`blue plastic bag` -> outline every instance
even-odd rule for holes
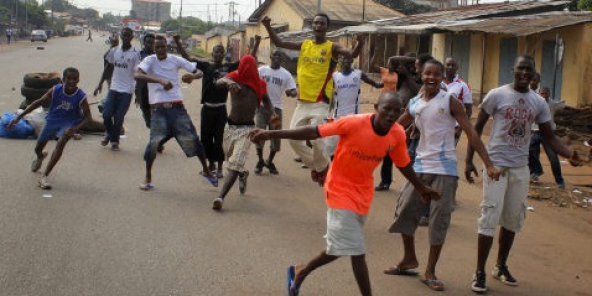
[[[25,121],[21,119],[18,123],[13,126],[11,130],[6,129],[7,125],[15,118],[18,116],[11,112],[5,112],[0,120],[0,137],[16,139],[22,139],[35,138],[34,128]]]

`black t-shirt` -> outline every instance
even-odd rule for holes
[[[202,94],[201,103],[222,103],[226,102],[228,91],[227,89],[219,89],[215,87],[215,83],[218,79],[223,77],[230,72],[238,69],[239,62],[229,63],[224,63],[219,65],[214,63],[196,61],[196,67],[203,72],[202,89]]]

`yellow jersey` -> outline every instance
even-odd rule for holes
[[[315,44],[312,40],[308,39],[302,43],[297,66],[297,80],[299,87],[299,100],[307,102],[321,102],[330,103],[333,91],[333,86],[332,75],[336,67],[336,63],[332,58],[332,50],[333,42],[327,41],[321,44]]]

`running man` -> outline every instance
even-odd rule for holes
[[[282,98],[283,94],[289,97],[297,97],[296,84],[290,72],[281,66],[282,60],[282,53],[279,49],[275,49],[271,55],[271,65],[259,67],[259,76],[267,82],[267,89],[268,95],[273,105],[277,118],[274,123],[270,122],[271,115],[266,108],[258,108],[257,114],[255,118],[256,127],[260,129],[282,130],[282,111],[283,107]],[[258,160],[254,171],[256,175],[261,173],[264,167],[267,167],[270,173],[275,175],[280,174],[273,161],[276,153],[280,151],[281,145],[281,140],[277,139],[270,142],[270,150],[268,159],[265,162],[263,155],[264,142],[260,143],[256,143]]]
[[[217,88],[215,84],[217,80],[222,78],[227,74],[238,69],[239,65],[239,61],[235,62],[224,62],[225,52],[225,47],[221,44],[214,46],[212,54],[213,62],[205,62],[188,55],[181,43],[179,36],[173,38],[176,44],[178,52],[186,59],[192,62],[196,63],[196,67],[204,73],[202,84],[202,90],[201,103],[202,105],[200,126],[201,130],[200,134],[202,143],[204,147],[210,170],[216,172],[218,178],[223,178],[223,163],[225,158],[223,146],[223,140],[224,132],[228,117],[226,105],[228,94],[227,88]],[[252,51],[252,55],[255,56],[259,45],[260,38],[255,38],[255,45]]]
[[[487,149],[492,162],[503,173],[498,182],[492,182],[491,178],[483,176],[483,201],[481,205],[481,214],[478,220],[478,248],[477,267],[472,284],[472,291],[479,293],[487,292],[485,267],[497,226],[501,226],[499,233],[499,248],[496,264],[493,270],[493,277],[508,285],[517,286],[518,282],[511,274],[506,264],[516,233],[522,229],[526,212],[525,202],[528,194],[529,184],[528,152],[533,123],[539,124],[539,132],[553,150],[568,159],[572,166],[583,165],[576,151],[569,150],[553,133],[550,110],[545,101],[528,87],[535,74],[535,61],[529,54],[517,57],[513,68],[514,82],[494,89],[488,93],[479,107],[480,111],[475,126],[477,132],[480,136],[490,117],[494,118]],[[478,174],[472,161],[474,152],[470,144],[467,153],[465,174],[468,181],[473,182],[472,173]]]
[[[326,36],[327,30],[330,25],[330,20],[327,14],[319,12],[312,19],[313,39],[307,39],[301,42],[291,42],[283,40],[276,33],[271,26],[271,19],[266,15],[261,22],[265,27],[274,45],[283,48],[300,51],[297,69],[297,80],[299,87],[298,102],[291,121],[290,128],[305,126],[313,126],[322,124],[327,117],[331,100],[333,84],[331,80],[336,65],[335,60],[340,55],[354,58],[358,56],[364,44],[364,35],[355,36],[358,42],[353,50],[328,40]],[[311,176],[313,181],[323,185],[326,174],[329,168],[330,160],[325,154],[325,142],[321,139],[311,141],[312,149],[306,145],[306,141],[293,140],[289,142],[293,149],[302,160],[306,166],[312,169]]]
[[[147,191],[153,189],[152,167],[159,147],[164,139],[175,137],[187,157],[197,156],[201,163],[203,170],[201,174],[215,187],[217,187],[217,178],[208,168],[203,148],[200,141],[195,128],[185,108],[178,78],[178,70],[183,69],[190,73],[182,75],[182,81],[189,84],[195,79],[199,79],[204,75],[193,64],[184,59],[167,53],[166,39],[160,35],[155,38],[155,55],[148,56],[141,62],[135,74],[135,79],[147,82],[150,94],[149,98],[152,108],[150,128],[150,139],[144,154],[144,159],[146,163],[145,181],[140,185],[140,189]]]
[[[128,27],[121,29],[121,41],[122,45],[111,49],[107,55],[109,66],[105,68],[102,77],[108,76],[105,71],[113,72],[110,88],[104,103],[103,117],[106,134],[104,138],[101,142],[101,146],[107,146],[111,141],[111,149],[114,151],[119,151],[119,140],[124,121],[125,116],[130,107],[132,95],[135,89],[135,84],[134,73],[141,60],[139,53],[131,44],[133,37],[133,31]],[[93,93],[94,97],[102,91],[102,82],[105,80],[102,78],[99,84]]]
[[[548,159],[551,166],[552,172],[558,188],[563,189],[565,188],[565,182],[562,176],[561,165],[556,153],[551,148],[547,142],[541,136],[538,125],[534,124],[532,128],[532,134],[529,146],[529,158],[528,162],[530,173],[531,182],[538,183],[540,177],[543,173],[543,169],[540,160],[540,146],[542,144]],[[555,112],[565,107],[565,103],[553,100],[550,99],[550,89],[547,87],[541,87],[540,94],[545,100],[549,106],[551,114],[551,126],[554,132],[556,128],[554,117]]]
[[[303,140],[339,135],[341,139],[338,144],[333,162],[330,168],[324,185],[325,199],[328,207],[327,216],[327,248],[305,265],[289,266],[288,271],[288,295],[297,295],[304,280],[314,270],[332,262],[342,256],[351,256],[352,267],[361,295],[372,295],[369,276],[365,258],[365,243],[363,229],[374,195],[373,184],[373,171],[387,154],[391,156],[401,172],[415,187],[424,201],[439,199],[440,195],[432,189],[424,185],[416,175],[411,166],[405,143],[405,131],[396,121],[404,107],[394,92],[380,93],[374,114],[362,114],[343,117],[342,119],[318,126],[307,126],[289,130],[275,131],[255,130],[250,136],[253,141],[269,140],[277,138]]]
[[[468,84],[461,79],[458,74],[458,62],[451,57],[448,57],[445,61],[445,78],[443,82],[443,86],[445,86],[448,92],[452,93],[461,101],[464,106],[467,116],[470,120],[472,113],[472,108],[473,104],[472,93],[470,88]],[[456,125],[455,138],[457,144],[462,133],[462,128],[458,125]]]
[[[237,178],[239,178],[239,191],[242,196],[246,191],[249,172],[245,168],[250,142],[248,137],[249,133],[255,129],[254,117],[257,110],[262,103],[270,114],[270,122],[277,120],[277,116],[274,111],[273,106],[267,94],[267,86],[265,80],[260,78],[255,58],[250,55],[246,55],[241,58],[238,70],[227,74],[224,78],[216,80],[216,87],[225,88],[230,92],[231,98],[231,111],[228,117],[228,121],[224,133],[224,152],[226,156],[228,164],[228,176],[225,180],[224,184],[218,197],[214,200],[212,208],[217,211],[221,210],[226,196],[234,184]]]
[[[413,119],[421,134],[417,151],[417,155],[413,168],[423,182],[442,194],[442,198],[427,204],[421,202],[418,194],[408,181],[403,188],[397,204],[394,222],[390,228],[390,233],[400,233],[404,247],[403,259],[394,267],[388,269],[383,272],[390,275],[406,275],[417,274],[413,269],[419,266],[415,251],[415,234],[421,218],[425,215],[426,211],[431,211],[429,225],[429,239],[430,249],[428,261],[425,271],[421,278],[422,282],[429,288],[436,291],[443,291],[446,287],[436,276],[436,268],[451,219],[454,198],[456,194],[458,176],[456,150],[454,137],[456,121],[467,132],[471,144],[475,146],[487,169],[487,174],[494,180],[498,179],[500,173],[493,165],[488,156],[484,146],[468,119],[462,104],[453,93],[444,91],[440,87],[443,77],[444,67],[439,61],[431,60],[425,63],[422,78],[424,87],[421,93],[410,101],[409,105],[404,114],[399,118],[398,123],[406,127]]]
[[[137,106],[141,109],[142,114],[146,127],[150,128],[151,114],[151,108],[149,100],[149,96],[148,83],[144,81],[136,81],[135,98],[135,102]],[[144,35],[143,42],[143,48],[140,52],[140,57],[142,61],[147,57],[151,55],[155,54],[154,47],[155,35],[151,33]]]
[[[49,191],[52,187],[47,179],[54,167],[60,159],[66,144],[84,125],[91,121],[91,115],[86,93],[77,86],[79,82],[79,71],[75,68],[66,68],[63,72],[63,83],[53,87],[45,94],[40,98],[29,105],[25,110],[7,125],[7,129],[11,129],[14,125],[26,115],[39,107],[43,105],[50,105],[46,118],[46,123],[42,131],[38,137],[35,148],[36,159],[32,163],[31,170],[36,173],[41,167],[43,160],[47,157],[48,153],[43,150],[49,141],[58,137],[58,141],[44,172],[38,183],[39,187]]]
[[[406,106],[407,106],[411,98],[415,97],[419,92],[422,85],[421,76],[425,62],[434,59],[431,55],[423,53],[417,58],[412,58],[413,62],[413,66],[410,61],[411,53],[404,57],[396,56],[389,58],[389,62],[398,61],[399,65],[397,72],[399,76],[399,84],[397,88],[397,93]],[[375,189],[377,191],[388,191],[393,178],[392,174],[393,168],[391,159],[387,157],[383,161],[381,168],[381,181]],[[418,129],[415,128],[415,124],[411,123],[406,129],[407,139],[407,148],[411,159],[412,165],[415,160],[416,150],[420,135]]]

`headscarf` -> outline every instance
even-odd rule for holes
[[[258,70],[257,63],[254,57],[250,55],[246,55],[241,58],[239,65],[238,70],[228,73],[226,77],[242,85],[248,86],[250,88],[256,93],[259,103],[261,103],[263,96],[267,94],[267,86],[266,81],[260,78]]]

